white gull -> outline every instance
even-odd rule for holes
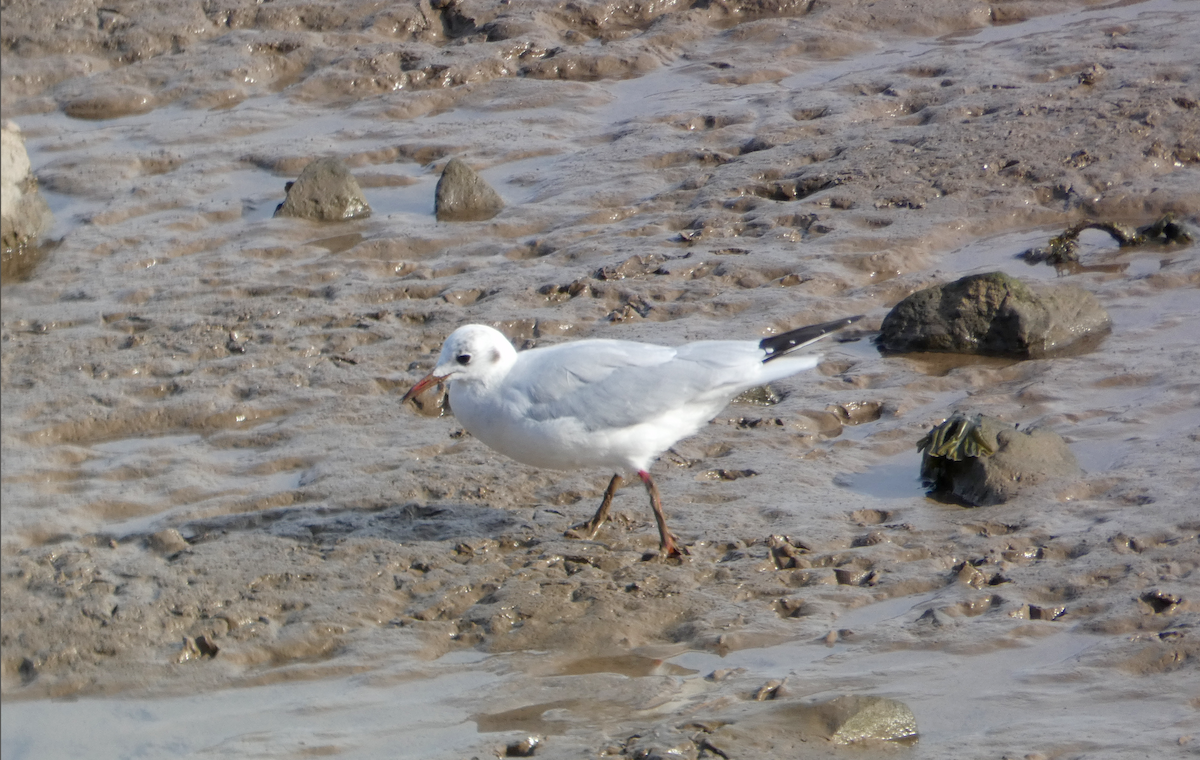
[[[518,352],[501,332],[485,325],[464,325],[446,339],[434,370],[412,387],[402,399],[407,402],[430,386],[448,380],[451,411],[467,431],[493,449],[517,461],[537,467],[561,470],[600,468],[616,471],[593,518],[575,529],[573,534],[593,537],[605,521],[622,472],[635,472],[646,486],[659,530],[661,551],[669,556],[680,552],[667,527],[658,490],[648,471],[653,461],[676,442],[697,432],[741,392],[816,367],[821,357],[792,353],[862,318],[857,316],[797,329],[756,341],[701,341],[673,347],[610,339],[588,339]]]

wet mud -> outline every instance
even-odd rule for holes
[[[1136,3],[762,3],[650,4],[251,2],[93,7],[12,2],[3,9],[1,111],[21,126],[36,177],[57,221],[44,255],[2,286],[0,341],[3,755],[61,755],[314,754],[460,758],[532,749],[535,757],[992,756],[1183,757],[1195,752],[1200,430],[1200,255],[1186,242],[1123,249],[1097,229],[1077,234],[1078,269],[1028,265],[1019,254],[1088,218],[1139,228],[1167,215],[1194,232],[1200,224],[1200,18],[1189,1]],[[471,438],[434,401],[400,406],[401,395],[431,368],[443,338],[464,322],[492,323],[521,347],[591,336],[670,342],[765,335],[860,312],[868,317],[824,347],[820,368],[738,401],[654,466],[667,517],[689,556],[663,560],[639,484],[617,491],[613,519],[590,541],[563,537],[596,509],[611,472],[542,472],[510,462]],[[1110,314],[1112,330],[1086,352],[1040,359],[880,354],[872,340],[889,308],[918,289],[989,271],[1082,287]],[[917,441],[954,411],[1053,430],[1066,441],[1084,474],[1026,490],[1004,504],[968,509],[923,495]],[[341,223],[272,216],[289,181],[326,156],[352,171],[373,213]],[[437,222],[434,187],[450,159],[460,158],[503,198],[504,208],[486,221]],[[918,736],[841,744],[832,709],[873,696],[910,708]]]

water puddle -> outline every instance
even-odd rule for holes
[[[382,676],[374,683],[355,676],[283,683],[175,697],[90,699],[28,702],[5,700],[2,707],[4,732],[0,735],[0,751],[6,760],[87,757],[98,760],[138,757],[169,758],[217,757],[268,758],[336,755],[362,757],[459,758],[479,741],[465,698],[495,684],[498,677],[486,671],[450,667],[448,672],[425,678],[409,676],[391,684]],[[380,669],[411,672],[415,662]]]
[[[1026,638],[1007,647],[967,656],[933,650],[909,649],[876,652],[857,644],[798,641],[765,648],[735,651],[721,657],[707,653],[690,652],[671,659],[677,664],[706,673],[721,669],[742,668],[763,679],[786,679],[791,694],[817,698],[846,693],[875,694],[901,699],[916,715],[922,743],[944,750],[958,746],[969,746],[1009,720],[1025,719],[1030,702],[1052,700],[1053,696],[1038,693],[1031,684],[1041,682],[1058,669],[1071,670],[1078,658],[1100,642],[1101,638],[1046,625],[1045,635]],[[876,628],[910,625],[944,592],[938,591],[879,602],[845,613],[832,625],[853,633],[853,641],[890,638]],[[1087,711],[1076,705],[1069,720],[1088,718]]]
[[[975,367],[999,369],[1011,366],[1022,360],[1005,357],[994,357],[966,354],[927,352],[916,352],[897,355],[889,358],[909,364],[916,372],[933,377],[943,377],[955,370],[967,367]]]
[[[155,451],[187,446],[197,443],[203,440],[201,435],[168,435],[154,437],[121,439],[94,444],[91,448],[102,453],[112,455],[112,459],[104,463],[110,466],[122,456],[151,450]]]
[[[913,452],[887,458],[864,472],[840,475],[835,478],[834,483],[855,492],[878,499],[891,500],[924,497],[926,489],[921,485],[919,474],[921,456],[914,448]]]

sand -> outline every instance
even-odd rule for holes
[[[946,2],[637,4],[292,2],[161,4],[134,1],[107,7],[15,2],[4,8],[2,114],[18,123],[57,225],[36,267],[3,283],[0,342],[3,756],[230,756],[489,757],[532,735],[538,757],[1194,757],[1200,688],[1197,664],[1200,258],[1192,246],[1121,249],[1100,232],[1083,234],[1082,265],[1066,274],[1016,258],[1083,217],[1145,225],[1165,213],[1200,226],[1200,19],[1195,3]],[[670,524],[691,555],[663,561],[640,484],[618,492],[614,520],[591,542],[562,537],[594,510],[611,473],[535,471],[490,451],[447,417],[398,402],[459,324],[495,324],[520,348],[591,336],[665,342],[763,335],[858,312],[867,315],[847,342],[825,344],[819,369],[776,385],[774,403],[737,402],[654,467]],[[1087,288],[1113,317],[1113,332],[1088,354],[1026,361],[879,354],[870,338],[892,305],[925,285],[992,270]],[[1067,440],[1086,475],[975,510],[925,497],[915,441],[954,410],[1052,429]],[[271,216],[307,162],[328,155],[350,166],[374,211],[371,218],[326,224]],[[811,710],[840,695],[890,697],[911,707],[921,735],[914,745],[838,746]],[[437,223],[433,187],[452,157],[462,158],[501,194],[507,208],[488,222]]]

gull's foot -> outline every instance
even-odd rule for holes
[[[596,524],[592,519],[571,527],[564,532],[563,536],[570,539],[583,540],[591,540],[595,538],[602,524]]]
[[[687,547],[678,542],[675,536],[668,534],[666,543],[660,546],[660,553],[663,558],[680,558],[691,554]]]
[[[622,482],[620,474],[616,474],[611,479],[605,491],[600,507],[591,519],[569,529],[563,534],[568,538],[589,540],[594,539],[600,528],[609,518],[609,512],[614,494]]]

